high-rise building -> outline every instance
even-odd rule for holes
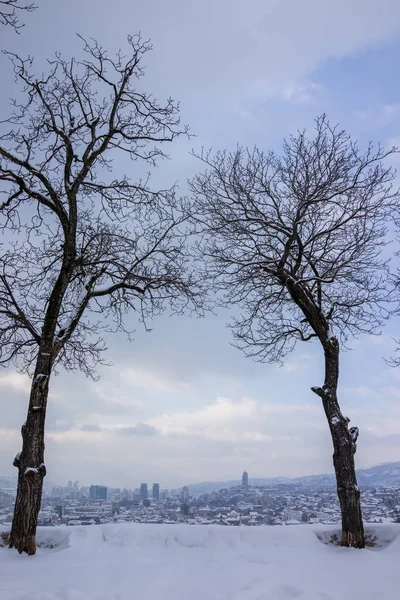
[[[244,470],[242,477],[242,487],[244,488],[248,488],[248,473],[245,471]]]
[[[89,496],[91,500],[107,500],[107,486],[91,485],[90,488],[89,492]]]
[[[158,483],[154,483],[153,485],[152,492],[152,499],[158,502],[160,497],[160,487]]]
[[[75,481],[73,485],[72,495],[71,493],[71,495],[73,499],[77,499],[79,495],[79,481]]]
[[[181,498],[180,498],[182,502],[187,502],[187,501],[189,498],[189,491],[188,486],[184,486],[182,489],[181,494]]]
[[[140,496],[141,500],[146,500],[148,497],[148,490],[147,483],[142,483],[140,487]]]

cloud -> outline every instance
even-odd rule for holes
[[[365,109],[357,110],[354,112],[354,116],[361,121],[367,121],[368,119],[369,124],[374,123],[380,126],[386,126],[391,125],[400,119],[400,103],[388,103],[377,107]],[[397,145],[396,143],[389,145]]]
[[[290,421],[295,416],[303,415],[303,418],[320,414],[318,407],[306,404],[297,405],[293,404],[289,405],[268,403],[263,404],[245,397],[236,402],[229,398],[219,397],[214,404],[205,405],[199,410],[163,414],[146,421],[157,428],[163,435],[192,436],[218,441],[226,441],[235,442],[240,441],[257,442],[264,441],[268,442],[290,440],[297,436],[296,429],[291,426]]]
[[[294,359],[286,359],[284,363],[275,368],[284,372],[291,373],[297,371],[302,368],[306,366],[315,358],[315,354],[300,354]]]
[[[390,121],[397,120],[400,116],[400,104],[387,104],[383,106],[382,113],[382,119],[383,119],[387,122],[392,122]]]
[[[252,121],[252,122],[256,121],[256,117],[247,109],[237,109],[237,111],[235,111],[241,118],[247,121]]]
[[[400,407],[398,404],[398,399],[400,396],[400,390],[393,388],[388,388],[381,391],[379,404],[369,406],[369,407],[354,408],[348,411],[348,414],[351,419],[351,424],[359,427],[362,435],[364,431],[374,435],[377,438],[383,439],[389,436],[400,435]],[[391,394],[396,400],[391,400]]]
[[[76,425],[75,425],[74,421],[66,419],[67,420],[60,419],[56,419],[58,420],[48,422],[47,425],[47,431],[52,432],[67,432],[76,429]]]
[[[175,78],[180,86],[209,91],[210,86],[243,93],[257,80],[262,83],[264,89],[287,81],[289,76],[292,81],[300,81],[320,63],[330,57],[342,57],[355,52],[367,44],[376,43],[389,37],[399,30],[400,9],[396,0],[386,0],[383,5],[375,0],[355,0],[350,4],[342,0],[338,0],[333,4],[308,0],[298,3],[287,0],[276,2],[261,0],[238,0],[233,3],[229,0],[221,0],[217,3],[207,0],[201,3],[188,2],[183,5],[179,0],[173,0],[167,3],[157,2],[159,21],[154,23],[152,12],[145,8],[139,9],[141,28],[151,32],[157,55],[153,63],[159,78],[171,80],[171,68],[165,70],[165,65],[173,66]],[[162,48],[163,52],[157,52],[157,48]],[[125,1],[125,9],[129,10]]]
[[[369,111],[367,110],[357,110],[354,112],[354,116],[358,119],[360,120],[364,120],[368,119],[369,115]]]
[[[294,104],[309,104],[313,102],[320,93],[324,90],[323,86],[315,82],[309,81],[305,81],[301,83],[300,82],[296,83],[292,82],[285,85],[282,92],[282,96],[285,100]]]
[[[295,80],[282,80],[279,76],[275,84],[257,77],[250,86],[245,98],[248,102],[250,100],[255,101],[259,100],[266,101],[276,99],[283,100],[289,104],[296,106],[301,106],[312,105],[324,95],[326,95],[327,90],[323,85],[315,81],[311,81],[306,78]],[[245,116],[252,114],[245,109],[247,108],[243,108],[238,112]]]
[[[117,435],[138,436],[150,436],[157,435],[158,433],[157,429],[151,425],[144,423],[139,423],[131,425],[119,424],[120,425],[97,424],[81,424],[83,425],[72,424],[65,422],[57,422],[56,424],[48,428],[48,430],[53,436],[57,434],[57,432],[72,432],[72,436],[76,433],[79,437],[80,432],[87,433],[99,433],[111,436],[115,434]]]
[[[140,423],[130,426],[114,427],[110,430],[120,435],[125,435],[144,436],[144,437],[157,435],[158,431],[156,427],[145,423]]]
[[[80,429],[85,432],[93,433],[97,433],[102,431],[103,430],[101,426],[100,425],[92,424],[83,424]]]
[[[124,390],[121,385],[119,389],[115,390],[115,382],[112,382],[113,391],[107,389],[109,386],[108,382],[102,382],[100,385],[96,382],[91,384],[91,388],[96,397],[100,399],[104,405],[116,412],[126,412],[137,409],[140,410],[143,406],[143,400],[136,398],[132,398],[132,395],[128,395],[125,386]]]
[[[392,397],[398,400],[400,400],[400,388],[395,386],[388,386],[384,388],[383,387],[384,396],[387,397],[387,396]]]
[[[241,470],[248,469],[253,476],[292,475],[332,471],[330,434],[322,408],[319,403],[264,402],[246,397],[237,400],[220,396],[214,401],[195,409],[170,411],[136,423],[87,422],[67,429],[68,423],[58,423],[58,429],[48,430],[46,449],[49,479],[63,484],[63,479],[74,478],[91,484],[94,474],[108,485],[136,487],[140,481],[159,480],[164,485],[178,485],[207,479],[221,480],[239,477]],[[397,401],[397,388],[388,389],[384,400],[377,406],[351,408],[344,413],[351,418],[352,425],[360,426],[359,448],[356,462],[360,467],[395,458],[400,434],[400,408]],[[0,453],[9,464],[10,457],[20,449],[20,436],[17,430],[4,429],[0,437]]]
[[[351,395],[355,394],[362,397],[367,398],[375,398],[378,396],[378,392],[367,386],[357,386],[355,387],[345,387],[341,388],[341,391],[349,395]]]
[[[188,392],[192,387],[187,383],[171,379],[164,375],[148,370],[142,368],[140,369],[131,369],[126,370],[121,373],[122,377],[128,382],[136,386],[144,389],[148,391],[177,392]]]
[[[0,387],[7,387],[16,390],[26,392],[24,393],[29,394],[31,386],[31,382],[30,378],[26,375],[11,371],[5,374],[0,376]]]

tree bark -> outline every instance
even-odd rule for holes
[[[18,469],[18,485],[12,526],[9,543],[9,548],[16,548],[19,553],[25,552],[30,555],[36,554],[36,541],[35,541],[38,516],[40,510],[43,484],[43,479],[46,474],[46,468],[44,462],[44,454],[45,446],[44,441],[45,419],[51,369],[51,350],[45,346],[40,349],[31,388],[29,407],[26,421],[21,429],[23,444],[21,453],[16,456],[13,463]]]
[[[359,430],[355,427],[348,429],[348,419],[342,415],[337,397],[337,391],[339,372],[339,345],[336,337],[332,337],[324,347],[325,361],[325,380],[322,388],[311,388],[315,393],[321,397],[331,433],[334,451],[333,460],[337,484],[337,491],[341,510],[342,526],[341,546],[364,548],[364,533],[360,502],[360,494],[357,484],[354,456],[356,451],[356,443]]]
[[[43,482],[46,472],[44,457],[45,444],[44,440],[46,412],[50,378],[57,353],[61,350],[62,344],[55,345],[55,335],[60,309],[64,295],[73,272],[76,252],[76,219],[65,241],[63,262],[57,279],[50,296],[42,330],[34,375],[32,383],[27,418],[21,429],[23,442],[21,453],[15,457],[13,464],[18,468],[18,482],[13,521],[10,536],[9,547],[17,549],[19,553],[25,552],[31,555],[36,553],[36,532],[38,517],[41,505]]]

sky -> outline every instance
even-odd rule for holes
[[[146,89],[161,99],[171,96],[181,102],[182,121],[189,124],[196,137],[179,140],[169,148],[170,159],[158,167],[153,181],[167,186],[177,181],[185,194],[187,180],[201,167],[190,154],[191,148],[233,149],[237,143],[278,151],[284,137],[300,128],[312,128],[313,119],[324,111],[363,144],[370,139],[389,146],[400,142],[400,83],[397,75],[400,56],[400,3],[396,0],[244,0],[116,0],[109,2],[102,0],[37,0],[38,10],[25,16],[26,25],[20,35],[0,30],[0,47],[35,57],[38,74],[57,49],[67,57],[80,55],[81,45],[75,34],[95,38],[111,52],[126,48],[126,34],[140,31],[145,38],[151,38],[155,49],[147,56]],[[108,338],[110,366],[99,369],[100,381],[94,382],[79,374],[60,374],[52,380],[47,416],[46,461],[49,481],[59,484],[78,479],[83,485],[94,484],[135,488],[143,481],[174,487],[206,480],[238,479],[245,468],[251,477],[296,476],[332,471],[332,443],[319,399],[309,389],[323,382],[322,353],[317,344],[301,344],[282,367],[254,363],[231,346],[232,336],[226,325],[230,318],[229,310],[202,319],[164,315],[154,321],[150,334],[137,325],[135,339],[131,344],[121,334]],[[383,359],[394,353],[393,337],[400,334],[399,319],[391,319],[379,337],[367,336],[352,342],[352,349],[341,356],[340,399],[343,412],[360,431],[356,461],[359,468],[400,459],[400,369],[389,368]],[[11,461],[21,446],[20,427],[26,416],[30,381],[10,368],[0,370],[0,475],[16,475]],[[7,58],[1,56],[0,114],[8,115],[8,99],[16,90]]]

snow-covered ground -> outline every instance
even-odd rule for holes
[[[0,547],[0,600],[288,600],[296,598],[303,600],[398,600],[400,596],[400,525],[379,525],[369,529],[388,545],[362,551],[324,545],[315,536],[316,527],[310,526],[276,527],[241,527],[127,524],[99,526],[46,528],[39,530],[38,540],[50,543],[56,542],[58,546],[52,549],[40,548],[34,557],[20,556],[12,550]],[[320,526],[317,530],[322,535],[328,529]]]

